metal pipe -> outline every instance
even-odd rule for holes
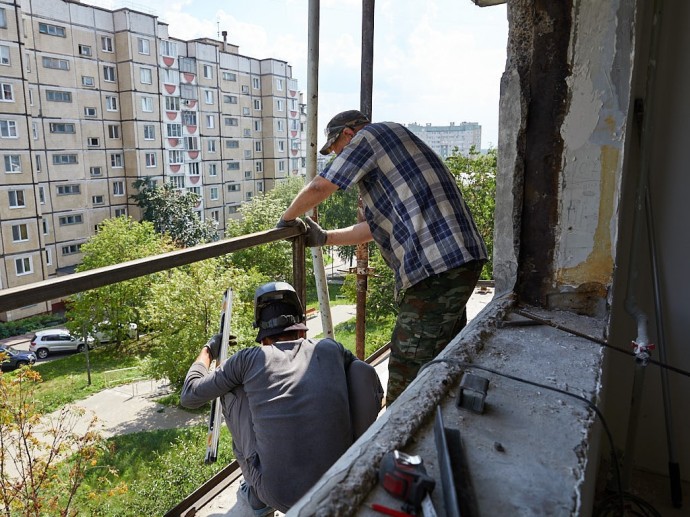
[[[360,111],[371,120],[372,116],[372,101],[373,79],[374,24],[375,0],[362,0],[362,39],[361,62],[360,101]],[[368,243],[357,245],[356,252],[357,259],[356,302],[356,356],[363,360],[365,352],[366,318],[366,297],[368,285],[368,272],[369,268]],[[358,204],[357,222],[364,221],[362,201],[360,197]]]
[[[315,177],[317,168],[318,114],[318,89],[320,14],[320,0],[310,0],[308,15],[308,70],[307,89],[308,93],[307,106],[307,134],[309,145],[307,152],[307,169],[306,180],[310,181]],[[333,338],[334,334],[329,294],[322,247],[311,248],[317,295],[324,337]],[[314,220],[318,221],[318,212],[316,206],[310,214]]]
[[[655,0],[647,72],[647,82],[644,101],[646,116],[643,117],[640,142],[640,169],[636,191],[632,230],[631,259],[628,275],[625,309],[635,319],[637,326],[637,336],[634,342],[636,358],[625,449],[622,472],[622,490],[628,490],[632,470],[640,407],[646,365],[648,364],[650,346],[648,332],[648,320],[647,315],[638,304],[635,289],[638,289],[640,255],[641,251],[640,232],[641,218],[645,203],[645,193],[648,182],[648,175],[650,160],[649,139],[652,134],[652,109],[658,52],[658,43],[660,31],[661,7],[661,0]]]

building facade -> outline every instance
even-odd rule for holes
[[[80,247],[106,218],[128,215],[139,218],[139,209],[132,203],[133,181],[148,176],[155,182],[172,182],[177,188],[200,194],[199,217],[215,220],[222,237],[227,219],[235,217],[240,204],[290,178],[305,174],[304,107],[289,63],[275,59],[260,60],[240,55],[238,47],[219,40],[203,39],[184,41],[168,35],[168,26],[155,16],[127,9],[112,11],[66,0],[39,0],[12,2],[0,1],[0,241],[0,289],[43,280],[73,269],[81,260]],[[0,315],[0,319],[15,319],[50,310],[49,304],[43,303]]]
[[[416,123],[408,124],[406,127],[425,142],[438,154],[445,159],[452,155],[456,147],[461,155],[468,155],[473,145],[477,151],[481,151],[481,127],[478,123],[472,122],[463,122],[457,125],[453,121],[447,126],[435,126],[430,124],[420,125]]]

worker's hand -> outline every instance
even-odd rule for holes
[[[323,230],[320,225],[307,216],[305,220],[307,226],[306,245],[308,247],[320,247],[326,244],[327,236],[327,231]]]
[[[281,217],[276,225],[276,228],[285,228],[296,227],[300,229],[304,232],[308,231],[307,230],[307,226],[303,220],[299,218],[289,220],[285,220]]]
[[[212,359],[218,359],[220,352],[220,348],[222,340],[222,335],[223,334],[219,333],[212,336],[209,340],[204,346],[204,348],[207,348]],[[229,348],[237,345],[237,337],[233,335],[229,335],[228,346]]]

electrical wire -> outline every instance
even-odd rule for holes
[[[660,513],[650,504],[638,497],[623,491],[622,487],[619,463],[612,434],[600,409],[587,398],[564,390],[512,375],[487,367],[453,359],[442,358],[430,361],[421,367],[418,374],[430,365],[444,363],[466,368],[482,370],[511,380],[559,393],[576,399],[586,404],[598,417],[605,431],[610,447],[615,476],[616,489],[615,493],[605,499],[600,506],[605,506],[606,512],[616,511],[619,513],[602,513],[601,508],[597,508],[597,515],[602,516],[613,515],[620,516],[625,515],[626,510],[630,511],[629,515],[647,517],[661,517]],[[638,506],[638,509],[634,510],[625,502],[631,502]]]

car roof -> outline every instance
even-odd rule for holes
[[[70,334],[69,330],[62,328],[57,328],[55,329],[49,329],[38,331],[35,332],[36,336],[39,336],[53,334],[65,333]]]

